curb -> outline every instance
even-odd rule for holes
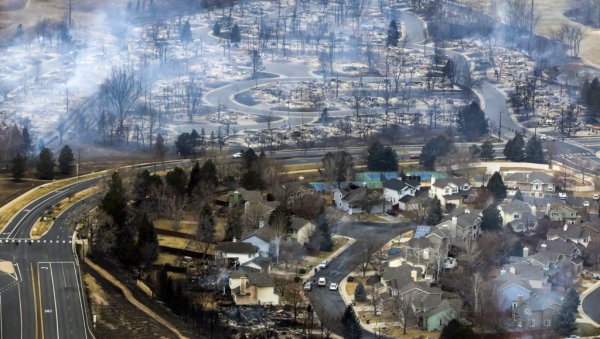
[[[587,289],[580,295],[580,299],[581,301],[578,307],[578,313],[579,317],[581,317],[583,321],[580,322],[591,324],[596,327],[600,327],[600,324],[591,319],[585,312],[583,309],[583,302],[586,297],[597,289],[600,288],[600,281],[596,281],[593,285],[593,286]]]
[[[339,248],[327,257],[328,258],[322,259],[329,262],[339,255],[344,251],[354,244],[356,241],[356,239],[350,237],[338,235],[335,236],[340,237],[347,238],[348,242]],[[314,268],[310,270],[310,272],[303,276],[300,276],[303,282],[305,282],[311,279],[315,274]]]

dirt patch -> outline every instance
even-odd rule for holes
[[[125,300],[120,292],[116,292],[114,288],[105,286],[99,281],[89,274],[84,273],[83,277],[89,302],[90,312],[98,317],[94,331],[96,338],[172,338],[173,334],[162,326],[134,307]]]

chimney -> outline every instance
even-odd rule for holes
[[[500,271],[500,275],[502,276],[502,275],[506,274],[506,271],[503,267]]]
[[[417,281],[417,270],[413,269],[412,271],[411,269],[411,278],[414,280],[412,281]]]
[[[246,294],[247,277],[244,275],[243,275],[240,278],[240,295],[246,295]]]
[[[455,216],[453,216],[451,220],[450,227],[450,232],[452,237],[456,237],[457,217]]]
[[[547,246],[547,244],[546,243],[542,243],[541,246],[541,250],[546,250]]]
[[[549,216],[550,209],[551,207],[550,203],[547,203],[546,208],[545,214]]]
[[[236,237],[233,237],[232,242],[235,242],[233,243],[237,242],[237,241]]]
[[[510,273],[515,274],[516,274],[516,270],[515,267],[511,266],[509,269]]]
[[[259,220],[259,229],[264,227],[265,225],[265,220],[261,217]]]
[[[526,173],[526,180],[529,181],[529,173]]]
[[[523,247],[523,258],[527,258],[529,253],[529,251],[528,247]]]

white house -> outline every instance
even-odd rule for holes
[[[514,200],[505,204],[501,204],[497,207],[503,222],[503,226],[510,224],[514,232],[520,233],[532,230],[537,225],[536,208],[535,206],[529,204],[519,200]]]
[[[336,206],[339,209],[350,214],[375,213],[381,213],[383,209],[380,202],[381,195],[376,191],[372,190],[367,187],[361,187],[354,189],[335,189],[333,192],[333,199]]]
[[[216,252],[216,258],[221,259],[226,259],[235,261],[240,264],[243,264],[249,261],[258,256],[259,248],[251,243],[243,242],[237,242],[235,238],[232,242],[224,242],[217,244],[215,248]]]
[[[247,272],[244,270],[239,270],[231,272],[229,279],[229,285],[233,299],[236,305],[279,305],[279,296],[275,292],[275,284],[272,278],[266,273]]]
[[[471,185],[466,179],[462,178],[441,179],[437,180],[432,176],[432,182],[428,197],[432,198],[436,197],[439,199],[442,206],[450,204],[460,207],[463,205],[463,201],[471,194]]]
[[[387,180],[382,183],[384,199],[393,205],[391,206],[398,205],[405,196],[414,196],[419,187],[419,183],[416,181],[410,181],[394,179],[392,180]]]
[[[309,237],[313,234],[316,228],[315,224],[308,220],[301,218],[293,216],[292,219],[292,224],[290,227],[292,231],[291,238],[295,239],[300,245],[303,245],[309,241]]]
[[[534,197],[541,198],[545,196],[545,193],[555,193],[555,187],[552,176],[543,172],[509,172],[504,175],[504,182],[507,187],[511,189],[519,189],[524,194]]]

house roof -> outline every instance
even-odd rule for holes
[[[343,197],[342,195],[342,200],[350,202],[352,201],[356,201],[365,200],[371,195],[375,194],[376,195],[380,195],[377,192],[367,187],[360,187],[360,188],[342,191]]]
[[[247,276],[246,277],[248,281],[247,286],[255,285],[258,287],[274,287],[275,285],[274,280],[266,273],[255,272],[251,272],[244,270],[238,270],[231,272],[230,279],[239,279],[243,276]]]
[[[423,317],[427,319],[428,318],[441,312],[443,312],[449,309],[453,310],[454,314],[458,316],[462,302],[460,299],[443,299],[438,305],[430,309],[422,314]]]
[[[575,208],[570,207],[564,203],[562,202],[551,202],[548,211],[549,213],[552,212],[559,210],[566,210],[572,212],[577,212]]]
[[[557,262],[559,260],[559,256],[564,254],[558,252],[545,250],[542,250],[530,256],[527,260],[528,261],[536,261],[546,266],[553,262]]]
[[[448,185],[451,184],[455,185],[459,187],[463,187],[465,184],[470,185],[468,181],[464,178],[448,178],[444,179],[435,180],[435,181],[432,185],[439,188],[444,188]]]
[[[315,191],[315,187],[312,186],[309,182],[303,181],[298,181],[294,182],[291,182],[284,185],[281,185],[285,188],[292,194],[299,191]]]
[[[555,239],[553,240],[549,240],[545,242],[547,248],[543,249],[541,243],[537,249],[539,251],[548,251],[560,253],[570,257],[578,250],[578,247],[572,242],[559,239]]]
[[[273,260],[269,257],[264,257],[258,256],[247,262],[242,265],[246,271],[251,272],[253,272],[258,271],[253,267],[249,265],[254,265],[260,267],[260,271],[265,272],[269,272],[272,261]]]
[[[418,181],[416,185],[412,181],[410,182],[402,180],[394,179],[391,180],[387,180],[382,183],[383,188],[387,188],[396,191],[400,191],[407,187],[416,189],[418,186]]]
[[[261,191],[255,190],[247,190],[243,188],[239,188],[237,191],[239,192],[243,200],[252,203],[260,203],[264,201],[264,199]]]
[[[533,265],[526,261],[524,261],[517,264],[507,264],[502,267],[507,273],[504,274],[510,274],[510,269],[511,267],[515,269],[515,276],[525,281],[537,280],[541,281],[545,279],[545,273],[543,269],[539,266]]]
[[[507,181],[511,181],[519,183],[530,183],[537,180],[545,184],[551,184],[553,181],[553,176],[550,175],[543,172],[515,172],[511,173],[506,173],[504,180]]]
[[[299,230],[306,225],[311,223],[309,220],[302,218],[294,216],[292,218],[292,223],[290,227],[292,229],[295,231],[297,231]]]
[[[550,291],[543,294],[534,294],[529,297],[525,302],[531,311],[535,312],[536,311],[541,311],[545,310],[549,308],[558,309],[562,303],[561,300],[561,296],[556,292]]]
[[[225,253],[242,254],[252,254],[258,252],[258,247],[250,243],[235,241],[237,242],[223,242],[216,245],[216,251]]]
[[[552,228],[548,230],[546,238],[550,240],[557,239],[561,239],[565,241],[569,239],[582,239],[587,238],[589,234],[583,229],[579,225],[571,224],[573,225],[566,224],[562,227]]]
[[[509,271],[501,275],[496,278],[496,283],[499,291],[507,288],[514,285],[519,287],[525,290],[530,292],[531,288],[527,282],[519,276]]]
[[[416,270],[418,276],[422,275],[423,271],[420,267],[414,267],[407,265],[401,265],[403,266],[396,267],[386,268],[382,275],[382,281],[391,281],[396,280],[398,286],[402,286],[414,280],[411,277],[411,271]]]
[[[432,243],[429,239],[425,237],[421,237],[417,238],[413,237],[413,238],[409,240],[408,245],[413,248],[421,248],[419,249],[433,248],[433,244]]]
[[[524,213],[529,212],[531,215],[532,211],[532,206],[529,204],[519,200],[514,200],[508,203],[499,205],[499,208],[505,213],[512,213],[519,212]]]
[[[580,224],[579,227],[591,233],[600,233],[600,224],[596,223],[586,222],[587,223]]]

